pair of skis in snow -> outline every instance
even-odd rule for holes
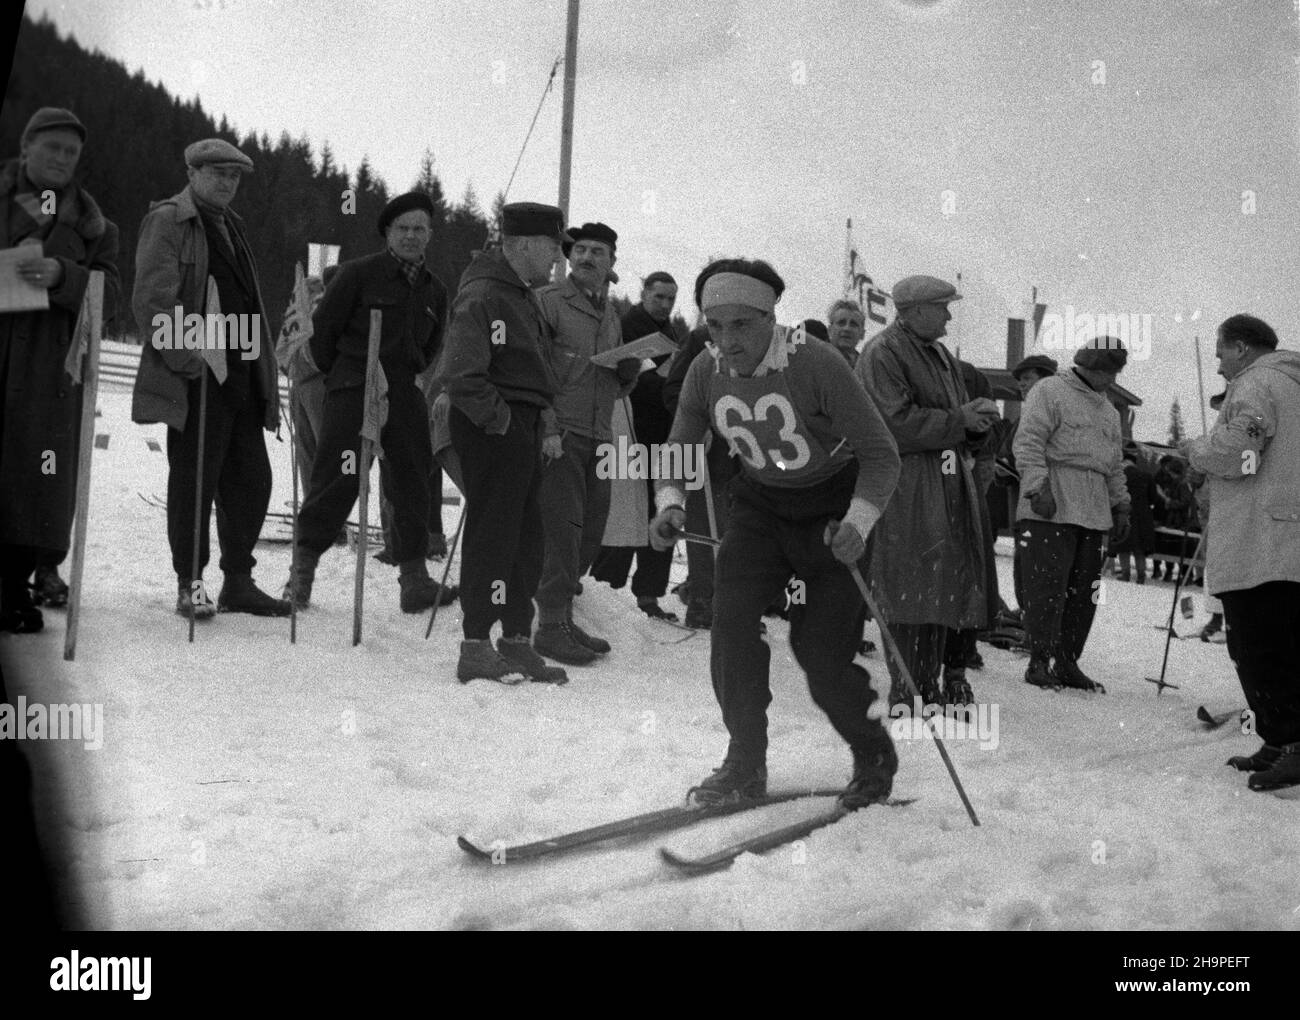
[[[810,790],[769,794],[762,797],[705,806],[682,805],[650,812],[531,843],[508,846],[499,843],[485,849],[462,835],[456,840],[460,848],[475,859],[496,864],[516,863],[556,856],[597,844],[618,840],[639,839],[771,805],[818,797],[838,797],[840,790]],[[663,860],[679,872],[689,875],[703,874],[724,869],[742,854],[764,852],[793,842],[842,819],[852,813],[837,802],[834,807],[794,823],[766,830],[701,856],[685,857],[661,846],[660,853]],[[900,807],[912,803],[914,799],[893,799],[885,802],[885,806]]]

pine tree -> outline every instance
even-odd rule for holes
[[[1177,397],[1175,397],[1171,406],[1168,439],[1169,445],[1176,446],[1185,439],[1185,433],[1180,405]]]

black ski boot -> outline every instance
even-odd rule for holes
[[[1055,661],[1053,673],[1062,687],[1082,690],[1095,693],[1104,694],[1106,690],[1102,684],[1091,679],[1080,670],[1076,662],[1058,657]]]
[[[1300,785],[1300,742],[1281,745],[1281,753],[1271,766],[1264,770],[1255,772],[1249,778],[1248,785],[1251,790],[1260,791],[1267,791]]]
[[[218,609],[209,596],[201,579],[196,584],[185,578],[179,578],[178,583],[178,596],[175,610],[178,615],[188,618],[192,601],[196,621],[213,619]]]
[[[518,663],[506,658],[493,647],[490,639],[462,640],[457,668],[457,678],[462,684],[477,679],[493,680],[508,685],[517,685],[527,678],[525,671]]]
[[[593,650],[579,640],[572,630],[571,621],[559,621],[561,622],[540,624],[533,639],[533,649],[542,655],[568,665],[582,666],[591,664],[598,657]]]
[[[568,682],[567,673],[562,668],[549,665],[532,647],[529,636],[519,636],[503,637],[497,641],[497,650],[501,657],[523,670],[529,680],[533,682],[562,685]]]
[[[591,651],[601,655],[609,653],[612,646],[604,639],[591,635],[576,624],[570,616],[567,622],[570,636]]]
[[[945,693],[943,704],[957,706],[971,706],[975,700],[972,689],[967,679],[964,667],[946,667],[944,671],[944,685]]]
[[[664,610],[659,604],[657,598],[649,597],[642,597],[637,600],[638,608],[650,618],[663,620],[674,623],[679,621],[677,614]]]
[[[687,798],[694,805],[705,806],[762,797],[766,794],[767,772],[765,764],[754,764],[728,759],[707,778],[688,791]]]
[[[898,767],[897,755],[890,741],[887,745],[874,751],[854,751],[854,766],[852,779],[839,799],[840,805],[850,811],[887,800],[892,790],[892,783]],[[890,740],[886,732],[885,741]]]
[[[432,608],[436,602],[440,606],[448,605],[458,597],[458,590],[450,585],[441,587],[429,576],[424,558],[402,563],[399,568],[400,608],[407,613],[417,613]]]
[[[696,597],[692,597],[688,605],[683,625],[693,629],[710,629],[712,624],[712,602],[708,599]]]
[[[44,621],[42,611],[34,605],[26,578],[11,575],[4,578],[3,591],[0,597],[3,607],[0,611],[0,631],[19,633],[35,633],[43,630]]]
[[[250,574],[226,574],[219,594],[217,606],[218,611],[224,613],[237,612],[260,616],[281,617],[289,616],[293,607],[288,600],[274,598],[257,587]]]
[[[297,556],[296,575],[292,566],[289,578],[283,588],[281,598],[294,604],[298,610],[309,609],[314,581],[315,571],[320,557],[299,546]]]
[[[34,576],[32,602],[37,606],[43,605],[52,608],[66,607],[69,594],[68,586],[59,575],[56,566],[37,566]]]
[[[430,533],[428,540],[428,544],[425,558],[441,562],[448,554],[448,547],[446,537],[441,533]]]
[[[1044,689],[1059,690],[1062,685],[1050,668],[1049,660],[1045,657],[1031,656],[1024,678],[1025,682]]]
[[[1253,754],[1248,756],[1233,756],[1225,763],[1239,771],[1248,772],[1259,772],[1271,768],[1282,754],[1282,748],[1274,745],[1265,744]]]

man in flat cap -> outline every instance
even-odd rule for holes
[[[600,444],[611,442],[614,402],[632,391],[640,366],[640,359],[628,359],[615,369],[595,365],[589,359],[621,345],[621,327],[617,312],[608,299],[608,287],[616,258],[617,233],[598,221],[571,231],[573,240],[563,245],[571,270],[565,281],[541,288],[538,295],[548,327],[547,355],[558,386],[553,412],[544,416],[543,467],[540,497],[545,535],[545,560],[537,593],[538,629],[533,642],[538,651],[561,662],[583,666],[611,649],[608,642],[580,628],[572,618],[572,601],[579,582],[599,553],[610,502],[610,480],[597,477]]]
[[[879,625],[889,627],[925,704],[971,705],[974,695],[963,675],[945,691],[940,685],[947,631],[987,626],[987,568],[972,454],[999,415],[996,404],[988,398],[970,399],[955,358],[940,341],[951,318],[948,304],[961,298],[952,285],[929,275],[901,279],[891,294],[898,313],[894,321],[867,342],[853,370],[875,402],[897,443],[902,462],[898,487],[876,529],[868,579],[884,616]],[[891,705],[908,703],[911,697],[891,657]]]
[[[313,334],[309,342],[313,361],[326,376],[326,397],[309,490],[299,516],[296,576],[291,577],[284,594],[302,608],[309,606],[317,563],[343,527],[359,493],[360,435],[364,417],[366,372],[371,309],[382,312],[378,367],[387,386],[388,415],[380,436],[381,480],[384,496],[393,506],[392,554],[399,567],[400,608],[410,614],[430,608],[439,597],[439,587],[428,574],[426,559],[432,461],[427,404],[415,378],[436,358],[447,315],[446,287],[425,267],[425,252],[432,236],[433,204],[427,193],[411,192],[392,199],[380,214],[377,225],[385,250],[341,264],[313,314]]]
[[[450,402],[448,420],[452,444],[461,465],[466,500],[460,592],[464,633],[457,670],[458,680],[488,679],[514,684],[525,678],[538,682],[565,683],[564,670],[546,664],[531,645],[533,601],[541,573],[544,537],[538,497],[541,480],[542,415],[551,409],[557,387],[545,354],[546,324],[533,287],[545,283],[567,237],[560,209],[535,203],[512,203],[502,208],[502,249],[477,253],[460,282],[436,379]],[[502,635],[494,649],[490,630],[500,620]]]
[[[1130,500],[1124,479],[1121,419],[1107,392],[1126,363],[1127,353],[1119,340],[1105,336],[1093,338],[1075,353],[1073,367],[1036,385],[1024,404],[1013,449],[1020,472],[1021,493],[1016,515],[1016,541],[1021,553],[1025,602],[1022,614],[1031,654],[1025,681],[1046,688],[1068,687],[1104,694],[1104,686],[1088,677],[1078,666],[1096,611],[1095,594],[1106,552],[1108,532],[1119,542],[1128,536]]]
[[[104,307],[106,315],[116,306],[119,281],[117,266],[118,231],[89,193],[73,181],[87,130],[69,110],[46,107],[34,113],[21,136],[19,157],[0,166],[0,249],[28,245],[30,254],[16,265],[19,280],[46,293],[48,309],[0,313],[0,630],[35,633],[43,628],[43,615],[33,602],[28,580],[35,570],[37,597],[47,605],[66,605],[67,589],[55,570],[67,553],[75,503],[81,388],[64,370],[90,272],[97,270],[105,275]]]
[[[192,143],[184,152],[189,184],[178,194],[153,205],[141,224],[132,304],[137,326],[146,338],[134,389],[132,419],[139,424],[168,424],[168,535],[178,587],[176,612],[208,619],[218,610],[274,616],[289,615],[290,603],[267,595],[253,583],[254,550],[269,503],[273,478],[261,430],[275,431],[279,421],[277,366],[257,269],[242,220],[229,208],[244,175],[253,172],[252,160],[230,143],[216,137]],[[179,341],[173,324],[187,315],[209,316],[218,312],[225,319],[225,350],[189,347]],[[215,498],[224,582],[215,607],[202,584],[202,572],[209,559],[209,519]],[[203,449],[198,574],[193,576],[195,497],[198,483],[201,380],[209,372]]]

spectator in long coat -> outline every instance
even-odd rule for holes
[[[1131,499],[1130,532],[1124,540],[1111,543],[1110,555],[1118,555],[1120,567],[1118,579],[1126,582],[1132,579],[1131,560],[1135,559],[1137,584],[1145,584],[1147,573],[1146,557],[1155,549],[1154,490],[1154,477],[1138,460],[1134,452],[1130,450],[1124,453],[1124,470],[1126,487]]]
[[[47,292],[48,310],[0,313],[0,561],[0,629],[16,632],[41,631],[44,618],[32,601],[28,580],[39,566],[51,568],[63,559],[68,549],[75,502],[81,389],[64,368],[91,270],[105,273],[104,308],[116,306],[118,230],[73,178],[87,132],[73,112],[43,107],[31,117],[21,138],[21,156],[0,167],[0,249],[33,243],[32,256],[18,264],[18,278]],[[53,579],[66,602],[66,588],[54,573]]]
[[[961,297],[950,284],[932,277],[920,276],[902,279],[892,291],[898,318],[866,343],[854,370],[874,400],[897,443],[902,464],[898,488],[876,527],[868,580],[884,618],[879,624],[890,627],[913,679],[926,703],[969,703],[973,696],[967,682],[946,693],[939,684],[947,630],[987,626],[986,557],[970,448],[980,442],[998,416],[996,404],[989,399],[969,399],[955,357],[939,342],[951,317],[947,304]],[[891,656],[891,705],[907,702],[910,696]]]

